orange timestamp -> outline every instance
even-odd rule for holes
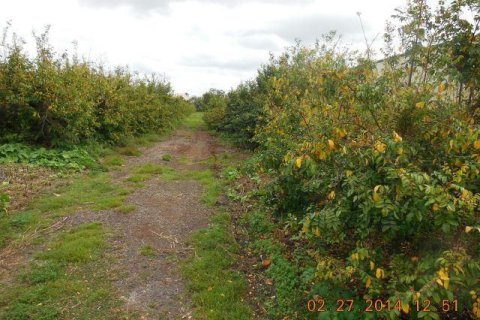
[[[434,311],[430,300],[415,300],[412,306],[404,304],[401,300],[397,300],[367,299],[363,300],[362,303],[358,303],[358,300],[348,299],[337,299],[335,305],[331,306],[326,304],[325,299],[319,298],[315,299],[307,300],[307,310],[312,313],[317,312],[333,311],[340,312],[348,312],[359,311],[368,312],[399,311],[403,311],[407,312],[411,309],[415,310],[418,312],[427,312]],[[441,304],[439,309],[444,312],[453,312],[458,311],[458,302],[457,298],[452,300],[442,300]]]

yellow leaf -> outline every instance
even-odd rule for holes
[[[476,140],[473,145],[474,145],[474,148],[478,150],[480,149],[480,140]]]
[[[469,226],[466,226],[465,228],[465,232],[468,233],[473,230],[473,227]]]
[[[376,273],[376,278],[379,279],[383,278],[384,276],[384,270],[380,268],[377,268]]]
[[[369,288],[371,285],[371,279],[369,276],[366,281],[366,286],[365,284],[366,288]]]
[[[317,226],[315,229],[315,235],[318,237],[321,235],[320,230]]]
[[[396,132],[394,130],[393,134],[395,143],[396,142],[401,142],[403,140],[401,136]]]
[[[328,145],[330,150],[334,150],[335,148],[335,144],[333,140],[329,139],[328,141]]]
[[[370,261],[370,269],[373,271],[375,267],[375,263],[372,261]]]
[[[386,149],[386,145],[384,143],[378,142],[375,144],[375,148],[378,152],[383,153],[384,153]]]
[[[327,153],[322,150],[318,151],[317,150],[316,154],[318,158],[318,159],[323,160],[325,160],[327,156],[326,154]]]
[[[332,200],[335,199],[336,193],[335,195],[335,191],[331,191],[328,195],[328,199]]]
[[[348,178],[349,177],[353,175],[353,172],[350,170],[346,170],[345,174]]]
[[[421,109],[425,107],[425,102],[419,102],[415,104],[416,108]]]
[[[440,208],[438,204],[436,203],[434,203],[432,207],[432,210],[435,212],[439,210]]]
[[[441,83],[438,87],[438,92],[441,93],[445,91],[445,87],[446,87],[444,83]]]
[[[401,307],[404,313],[408,314],[410,310],[410,307],[408,303],[403,303],[402,302]]]
[[[437,272],[437,273],[439,276],[441,280],[449,280],[448,270],[443,268],[442,269]]]
[[[301,168],[302,162],[302,157],[298,157],[295,161],[295,165],[297,168]]]

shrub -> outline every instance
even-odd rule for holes
[[[353,299],[360,300],[371,298],[403,302],[400,310],[382,310],[377,316],[395,320],[401,314],[416,318],[436,319],[450,316],[441,309],[442,300],[458,298],[460,316],[466,318],[480,318],[479,282],[480,264],[480,210],[480,136],[478,100],[480,96],[479,83],[472,77],[478,70],[478,15],[473,22],[459,19],[459,13],[468,10],[478,12],[478,6],[468,1],[453,1],[434,14],[423,0],[412,1],[407,9],[397,12],[400,41],[392,41],[393,29],[386,34],[387,43],[401,43],[404,54],[389,54],[380,67],[366,56],[339,49],[336,34],[329,34],[313,48],[296,45],[260,69],[257,79],[267,93],[250,91],[250,103],[262,105],[262,111],[256,113],[254,142],[258,144],[259,170],[270,174],[267,203],[274,208],[278,218],[316,265],[305,299],[331,291],[353,294]],[[241,116],[227,117],[234,102],[228,102],[219,130],[226,131],[241,123]],[[426,313],[413,308],[415,301],[432,300],[432,312]],[[228,95],[235,101],[244,87]]]
[[[0,67],[0,142],[23,142],[57,147],[96,141],[118,144],[126,138],[137,135],[168,130],[173,128],[181,118],[193,111],[193,105],[178,97],[174,97],[170,85],[154,76],[141,78],[124,68],[117,68],[113,71],[107,71],[104,67],[68,54],[57,56],[48,41],[48,27],[43,34],[35,37],[37,48],[36,57],[30,58],[24,51],[22,41],[13,36],[11,43],[5,41],[1,44]],[[4,39],[8,39],[9,33],[7,28],[4,34]]]

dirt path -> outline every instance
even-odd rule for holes
[[[116,284],[125,302],[125,308],[141,319],[192,319],[191,308],[185,292],[185,284],[181,277],[178,261],[188,254],[194,254],[185,241],[194,231],[207,226],[212,210],[201,203],[202,186],[199,182],[186,180],[172,181],[162,181],[160,176],[145,182],[145,186],[135,191],[127,200],[127,204],[135,204],[136,210],[127,214],[120,214],[114,211],[82,212],[71,216],[70,223],[74,225],[89,222],[100,221],[113,233],[111,254],[117,262],[109,271],[118,275]],[[115,180],[121,180],[128,176],[134,168],[140,165],[150,163],[166,165],[162,158],[163,154],[171,154],[172,160],[167,164],[177,170],[203,170],[208,168],[204,161],[225,150],[217,144],[208,133],[200,131],[195,132],[185,129],[179,129],[173,136],[148,148],[143,148],[141,156],[129,158],[124,168],[120,171],[112,173]],[[153,248],[156,255],[146,256],[141,254],[141,249],[147,246]]]

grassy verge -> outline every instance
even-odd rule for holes
[[[246,294],[247,287],[245,281],[240,273],[234,270],[234,265],[239,247],[235,240],[230,229],[231,222],[229,213],[222,213],[213,217],[211,225],[207,228],[196,233],[189,242],[195,249],[195,255],[184,264],[183,271],[185,276],[188,280],[189,288],[192,292],[192,300],[196,308],[196,319],[226,319],[252,319],[252,312],[243,298]]]

